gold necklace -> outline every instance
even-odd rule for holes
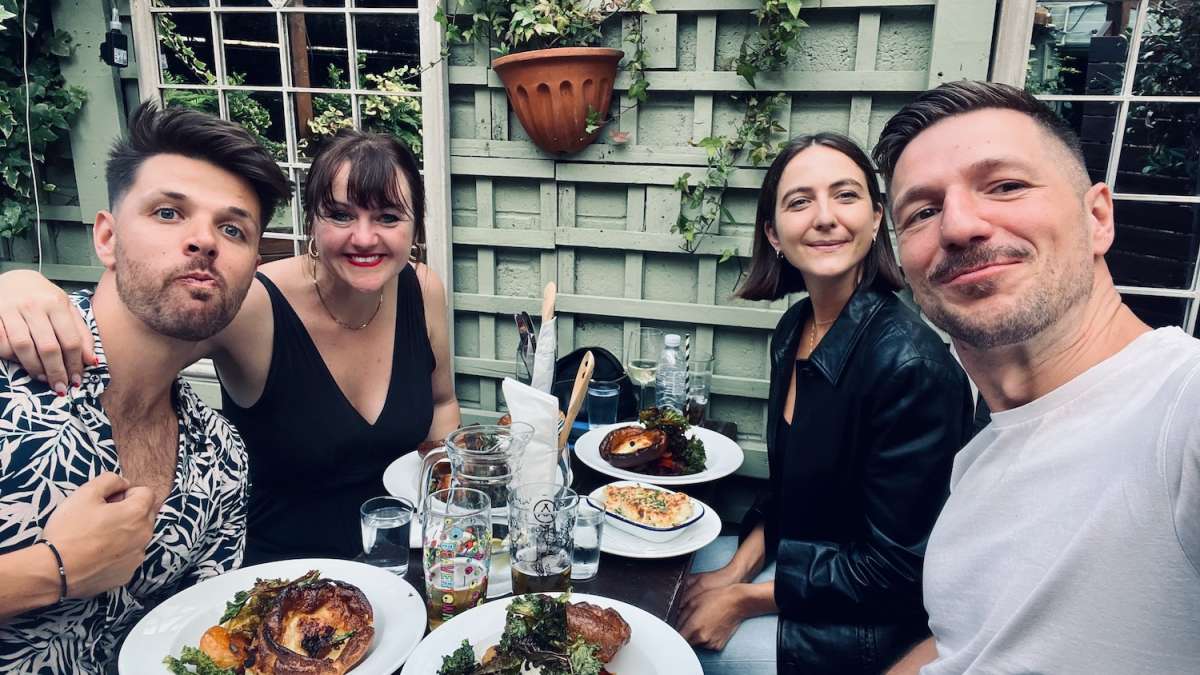
[[[812,329],[809,338],[809,357],[815,351],[815,347],[818,341],[817,338],[817,334],[819,326],[828,326],[835,322],[836,319],[825,322],[817,322],[814,314],[811,318]]]
[[[310,270],[310,277],[319,299],[320,303],[333,321],[339,326],[346,329],[355,331],[364,329],[369,325],[378,314],[382,306],[384,291],[381,290],[378,303],[374,311],[370,317],[360,325],[347,324],[338,318],[332,311],[325,300],[318,284],[316,274],[316,264],[314,261]]]

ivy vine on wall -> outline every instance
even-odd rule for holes
[[[46,156],[66,152],[67,135],[86,98],[86,93],[81,88],[65,85],[58,61],[71,55],[74,45],[70,35],[51,26],[50,3],[30,3],[27,19],[22,28],[16,0],[0,0],[0,238],[12,238],[25,232],[34,221],[33,195],[35,173],[40,197],[57,189],[44,178]],[[26,38],[28,42],[28,67],[22,70],[22,51]],[[28,75],[28,128],[26,124],[26,88],[23,73]]]
[[[705,238],[716,233],[721,219],[732,220],[732,216],[722,204],[722,198],[742,152],[754,167],[769,162],[779,150],[771,142],[771,135],[785,131],[775,116],[789,104],[790,96],[784,92],[768,96],[756,93],[734,97],[745,105],[745,113],[737,129],[731,136],[713,135],[692,143],[707,152],[707,168],[703,174],[694,178],[690,172],[682,174],[674,184],[683,197],[681,212],[671,231],[682,235],[681,248],[690,253],[696,252]],[[801,30],[808,26],[800,17],[801,0],[763,0],[760,8],[751,13],[757,20],[758,30],[747,34],[734,65],[738,74],[757,90],[756,78],[760,73],[778,71],[785,66],[790,52],[799,46]],[[738,253],[734,248],[723,249],[719,262],[724,262]]]

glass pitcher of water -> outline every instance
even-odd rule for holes
[[[522,422],[514,422],[508,425],[476,425],[460,428],[449,434],[443,447],[430,452],[423,460],[420,476],[420,503],[424,504],[429,493],[442,487],[455,487],[479,490],[489,497],[493,515],[493,535],[502,539],[506,536],[508,491],[510,485],[520,466],[525,449],[534,434],[533,426]],[[438,486],[439,475],[447,462],[450,466],[450,486]]]

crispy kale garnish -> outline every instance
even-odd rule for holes
[[[469,641],[464,639],[459,647],[451,655],[443,657],[442,667],[438,670],[438,675],[474,675],[479,667],[475,659],[475,652]]]
[[[205,654],[199,648],[184,646],[179,658],[168,656],[164,658],[163,663],[173,675],[236,675],[235,669],[220,668]]]
[[[568,654],[572,675],[599,675],[604,669],[604,665],[597,656],[598,647],[586,641],[581,637],[577,637],[575,641],[568,647]]]
[[[217,623],[223,624],[236,616],[243,608],[250,597],[250,593],[246,591],[238,591],[231,601],[227,601],[225,611]]]
[[[494,656],[487,664],[476,664],[473,651],[467,641],[450,656],[443,657],[443,665],[437,675],[518,675],[530,668],[536,668],[541,675],[600,675],[604,666],[596,657],[597,647],[580,638],[568,641],[566,610],[569,599],[567,593],[555,598],[537,593],[516,597],[507,608],[504,630]]]
[[[687,439],[686,432],[690,427],[682,413],[670,407],[663,408],[651,407],[639,412],[639,421],[648,429],[659,429],[667,435],[667,449],[671,456],[660,461],[662,472],[670,474],[691,474],[703,471],[707,462],[703,442],[698,438]]]
[[[706,464],[706,454],[703,442],[697,437],[689,440],[685,449],[680,458],[685,467],[685,473],[691,474],[704,471]]]

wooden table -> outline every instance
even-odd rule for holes
[[[664,559],[633,559],[602,553],[597,577],[587,582],[571,581],[572,588],[576,592],[608,597],[636,606],[672,625],[677,613],[683,584],[692,563],[693,553]],[[575,474],[574,488],[582,495],[615,479],[596,472],[576,461],[572,467]],[[425,599],[425,591],[420,550],[412,550],[410,557],[410,566],[405,578]],[[711,493],[711,483],[707,486],[696,486],[700,492],[691,489],[685,490],[703,500],[703,493]],[[496,601],[509,596],[489,600]]]

